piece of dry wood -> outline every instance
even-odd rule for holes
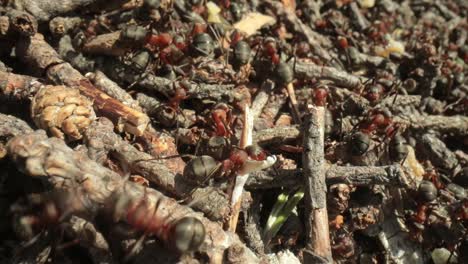
[[[2,113],[0,113],[0,134],[4,139],[8,139],[15,136],[27,133],[33,132],[33,131],[28,124],[24,121],[16,117],[10,115],[6,115]]]
[[[32,98],[42,85],[37,78],[29,76],[10,73],[8,72],[0,71],[0,95],[9,98],[14,98],[18,100],[23,100]]]
[[[457,115],[453,116],[433,115],[416,115],[402,115],[394,116],[394,121],[408,126],[408,128],[413,130],[417,132],[425,132],[431,130],[437,133],[443,134],[466,135],[468,132],[468,116]]]
[[[16,33],[22,36],[31,36],[36,34],[38,29],[38,23],[36,20],[36,18],[27,12],[22,11],[13,9],[6,9],[5,12],[9,20],[8,23],[8,31],[11,31],[5,33],[7,34],[12,33]],[[2,31],[6,31],[6,29],[2,29]]]
[[[138,111],[143,111],[139,104],[135,99],[116,83],[110,79],[101,71],[97,70],[97,71],[91,73],[87,73],[85,76],[98,88],[110,96],[118,100],[124,104]]]
[[[262,111],[266,104],[267,104],[270,94],[274,87],[274,82],[273,82],[269,80],[265,80],[267,81],[263,82],[254,99],[252,103],[251,112],[254,119],[255,119],[259,118]]]
[[[82,209],[112,207],[113,195],[124,194],[131,199],[140,200],[145,197],[148,208],[157,208],[163,212],[172,212],[172,217],[191,216],[198,218],[204,226],[206,231],[206,236],[200,250],[208,255],[213,263],[221,263],[224,251],[234,245],[243,249],[237,253],[249,263],[257,263],[258,259],[239,239],[235,234],[224,232],[218,224],[211,221],[194,212],[189,208],[179,204],[174,200],[153,189],[147,188],[135,183],[124,181],[120,175],[110,170],[89,159],[86,154],[70,149],[63,140],[56,138],[49,138],[40,130],[35,132],[18,136],[10,140],[8,144],[8,151],[9,155],[19,168],[32,177],[42,177],[50,183],[55,189],[79,189],[88,206]]]
[[[432,163],[434,165],[445,170],[449,171],[453,171],[458,165],[458,161],[455,154],[446,146],[446,144],[435,135],[427,133],[420,138],[419,137],[418,143],[421,143],[422,151],[426,156]]]
[[[277,117],[280,112],[281,108],[287,103],[288,96],[287,98],[287,92],[284,90],[279,93],[272,92],[269,97],[267,102],[263,109],[262,113],[260,115],[261,120],[263,120],[264,125],[259,128],[260,122],[255,122],[255,125],[257,129],[258,130],[262,130],[266,128],[273,127]]]
[[[332,258],[329,231],[328,216],[326,204],[326,194],[327,188],[325,178],[324,140],[324,126],[325,108],[321,106],[310,106],[311,113],[307,115],[304,121],[304,133],[303,142],[304,146],[303,159],[303,171],[306,188],[305,189],[305,205],[306,213],[307,243],[306,248],[315,254],[325,259],[331,264]]]
[[[361,31],[366,29],[370,24],[369,22],[361,12],[356,2],[351,2],[349,5],[349,10],[351,11],[351,15],[353,19],[354,23],[357,27]]]
[[[127,49],[120,41],[120,37],[121,31],[115,31],[115,32],[104,34],[99,35],[84,44],[82,51],[85,53],[97,55],[122,56],[126,53]]]
[[[149,122],[149,117],[145,114],[135,110],[123,104],[119,101],[109,96],[95,87],[91,82],[69,64],[63,61],[52,47],[46,42],[41,34],[37,34],[29,39],[23,39],[17,43],[17,55],[24,61],[29,64],[41,74],[45,73],[50,80],[58,84],[62,84],[79,89],[82,94],[93,100],[95,109],[98,114],[105,116],[112,120],[117,127],[135,135],[142,135]]]
[[[102,0],[64,0],[59,2],[55,1],[45,0],[16,0],[14,1],[9,1],[14,8],[18,10],[22,10],[26,11],[30,13],[40,21],[47,21],[51,18],[56,16],[60,14],[64,14],[72,11],[78,8],[97,2]]]
[[[269,145],[282,144],[293,141],[297,140],[301,133],[299,126],[295,125],[296,126],[276,127],[255,132],[253,138],[253,143],[261,145]]]
[[[355,89],[359,89],[362,85],[362,83],[367,79],[360,77],[356,76],[335,68],[326,66],[320,66],[306,60],[301,59],[296,62],[292,61],[290,63],[291,67],[295,67],[295,74],[296,78],[325,80],[329,80],[333,82],[338,86],[343,87],[354,90]]]
[[[327,185],[342,183],[357,186],[383,185],[396,186],[406,186],[409,179],[407,171],[399,164],[384,166],[340,166],[332,164],[326,166],[326,173],[325,171]],[[249,178],[246,185],[247,189],[255,189],[286,188],[297,188],[303,184],[302,177],[302,169],[291,170],[279,169],[271,169],[269,170],[253,172]]]

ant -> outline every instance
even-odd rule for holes
[[[204,225],[199,219],[189,216],[177,216],[172,212],[168,212],[165,204],[171,201],[157,193],[152,193],[153,202],[149,200],[148,189],[143,187],[144,193],[142,199],[132,199],[124,192],[120,192],[115,194],[111,197],[113,208],[111,208],[114,221],[125,220],[134,230],[145,232],[140,242],[148,235],[154,235],[178,251],[184,253],[196,251],[204,241],[206,231]]]
[[[41,234],[44,230],[55,227],[62,223],[74,214],[89,215],[94,214],[97,208],[89,201],[87,196],[83,192],[76,190],[72,192],[68,190],[56,190],[50,192],[30,195],[25,199],[12,206],[11,211],[13,215],[13,219],[16,233],[21,239],[30,240],[37,234]]]
[[[251,146],[246,147],[245,149],[241,149],[237,148],[232,150],[228,158],[218,163],[213,157],[204,155],[202,156],[197,156],[188,162],[184,170],[183,176],[188,181],[196,184],[199,186],[203,185],[212,178],[219,178],[224,175],[225,176],[236,174],[246,174],[252,171],[264,169],[273,165],[276,161],[275,156],[269,156],[258,146]]]
[[[371,134],[376,131],[383,131],[386,137],[387,138],[391,138],[398,132],[399,125],[393,122],[392,116],[391,112],[387,109],[375,109],[370,112],[367,119],[359,125],[362,132],[369,134]]]
[[[232,112],[228,105],[227,105],[223,103],[218,103],[214,108],[211,113],[211,117],[214,123],[214,134],[217,136],[222,136],[228,138],[233,135],[233,133],[231,127],[233,123],[234,119],[232,115]]]

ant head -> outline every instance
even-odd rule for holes
[[[235,167],[239,167],[243,165],[248,158],[249,157],[248,153],[244,150],[240,149],[234,149],[231,153],[229,159],[233,164],[231,164]]]
[[[248,155],[250,159],[254,160],[261,161],[265,160],[267,156],[266,152],[259,146],[257,145],[250,145],[246,147],[245,150]]]
[[[176,249],[181,252],[187,252],[196,251],[201,245],[204,242],[206,233],[205,228],[202,222],[196,218],[192,217],[185,217],[175,222],[172,232],[173,238],[173,242]]]
[[[207,155],[211,156],[218,160],[222,160],[226,159],[229,155],[231,150],[231,143],[229,139],[225,137],[221,136],[215,136],[209,138],[203,142],[202,149],[204,154]]]
[[[384,90],[381,84],[376,83],[372,83],[372,84],[367,85],[367,91],[365,95],[365,98],[369,100],[371,102],[375,102],[379,100]]]
[[[230,37],[231,45],[231,47],[234,47],[237,43],[243,39],[243,34],[239,31],[236,29],[231,33]]]
[[[320,86],[315,89],[314,90],[313,96],[314,102],[317,106],[325,106],[328,94],[328,88],[325,86]]]

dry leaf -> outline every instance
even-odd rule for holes
[[[245,17],[234,25],[234,28],[240,31],[245,33],[247,37],[248,36],[255,34],[259,29],[266,25],[272,25],[276,23],[276,19],[273,17],[259,13],[255,12],[254,12],[247,14]]]

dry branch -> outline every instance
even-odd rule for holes
[[[119,101],[112,98],[98,89],[87,79],[70,65],[62,60],[57,53],[44,39],[42,35],[37,34],[29,39],[24,39],[17,43],[17,53],[21,59],[30,64],[41,74],[45,73],[50,80],[58,84],[62,84],[79,89],[82,94],[93,100],[95,109],[97,113],[107,117],[113,121],[116,126],[130,133],[138,135],[142,135],[149,122],[149,118],[143,113],[135,110],[123,104]]]
[[[305,193],[306,222],[307,234],[307,241],[306,249],[310,250],[316,255],[325,259],[331,264],[332,258],[329,233],[328,216],[326,204],[326,194],[327,188],[325,180],[324,138],[324,126],[325,108],[320,106],[315,107],[311,107],[311,113],[307,115],[304,121],[304,125],[305,131],[303,140],[304,144],[303,163],[304,169],[303,171],[306,188]]]
[[[408,176],[406,170],[400,165],[376,166],[348,166],[328,165],[325,172],[327,185],[342,183],[357,186],[385,185],[394,186],[405,186],[408,181]],[[250,189],[288,188],[296,188],[304,184],[301,177],[303,173],[301,169],[291,170],[277,169],[275,170],[270,170],[260,171],[252,173],[247,182],[246,187]]]
[[[15,9],[19,10],[23,10],[28,12],[32,14],[40,21],[46,21],[55,16],[73,11],[78,8],[83,7],[87,5],[101,1],[102,0],[65,0],[61,1],[39,0],[14,0],[11,4]]]
[[[15,74],[7,72],[0,71],[0,95],[5,96],[9,98],[14,98],[20,100],[28,99],[32,98],[42,85],[37,78],[28,76]]]
[[[96,71],[92,73],[88,73],[85,75],[96,87],[110,96],[118,100],[124,104],[138,111],[142,111],[141,107],[140,107],[138,102],[132,98],[130,94],[129,94],[122,88],[116,83],[108,78],[102,71]]]
[[[337,86],[344,87],[350,89],[358,89],[362,84],[365,80],[365,78],[359,77],[337,69],[332,67],[324,66],[320,66],[308,61],[304,60],[298,60],[295,65],[295,74],[296,78],[311,79],[316,79],[321,80],[321,79],[333,81]],[[294,61],[290,62],[291,67],[294,67]]]
[[[242,249],[239,255],[247,262],[254,263],[258,261],[254,254],[240,242],[235,234],[224,232],[220,226],[194,212],[189,208],[179,204],[174,200],[153,189],[148,189],[138,184],[130,182],[124,182],[121,176],[91,160],[81,152],[73,151],[61,140],[57,138],[47,138],[43,130],[15,137],[8,143],[8,151],[10,156],[20,169],[33,177],[43,177],[53,186],[58,189],[78,188],[82,190],[83,196],[89,203],[93,204],[92,208],[101,208],[105,205],[109,206],[113,194],[124,192],[129,198],[137,200],[146,197],[149,208],[153,208],[157,205],[160,210],[181,216],[193,216],[201,220],[206,230],[207,235],[199,251],[207,253],[213,263],[221,263],[223,251],[234,245]]]

